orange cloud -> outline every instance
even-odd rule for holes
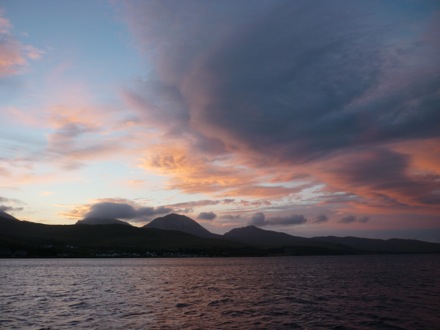
[[[440,210],[440,177],[435,160],[439,155],[429,156],[429,143],[424,147],[419,147],[425,145],[419,141],[397,144],[389,149],[357,150],[328,160],[323,164],[315,164],[311,167],[312,173],[327,185],[321,190],[325,195],[321,200],[321,204],[333,204],[346,211],[351,210],[370,213],[407,213],[412,210],[422,214],[437,214]]]
[[[409,154],[411,157],[411,167],[409,171],[414,175],[418,173],[428,173],[436,175],[440,175],[440,139],[428,139],[421,141],[409,141],[393,145],[392,149],[398,152]]]
[[[223,189],[240,184],[244,179],[249,177],[240,171],[236,172],[232,165],[227,166],[215,165],[215,162],[225,163],[220,160],[213,159],[209,159],[193,154],[183,146],[157,145],[148,150],[148,155],[144,157],[140,167],[144,169],[151,170],[163,175],[172,176],[172,181],[171,186],[189,192],[195,192],[210,191],[219,189]],[[244,174],[244,177],[239,177],[239,173]]]
[[[285,182],[281,182],[276,172],[274,173],[265,169],[257,169],[249,167],[244,167],[240,162],[233,158],[217,157],[210,158],[201,154],[196,155],[190,148],[182,143],[180,145],[171,140],[169,145],[162,144],[153,146],[149,148],[147,153],[139,166],[146,170],[155,172],[169,177],[169,188],[178,189],[187,193],[206,193],[217,196],[246,196],[256,198],[282,198],[297,193],[306,188],[311,186],[308,184],[298,184],[294,187],[284,186]],[[275,185],[264,185],[267,179],[271,182],[279,182]]]

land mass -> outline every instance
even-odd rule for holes
[[[202,256],[212,257],[227,256],[273,256],[296,255],[341,255],[391,253],[440,253],[440,244],[406,239],[392,239],[386,240],[349,237],[338,237],[332,236],[308,238],[289,235],[285,233],[266,230],[253,226],[233,229],[223,235],[213,234],[192,219],[178,214],[172,214],[155,219],[140,229],[118,219],[82,219],[74,225],[49,225],[19,220],[0,210],[0,257],[179,257]]]

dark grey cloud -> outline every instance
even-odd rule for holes
[[[381,1],[299,1],[231,1],[211,2],[185,1],[185,5],[167,1],[149,2],[130,10],[133,28],[145,49],[154,54],[148,60],[155,65],[153,78],[129,92],[131,99],[139,101],[140,107],[160,124],[167,127],[170,134],[190,136],[196,149],[207,150],[215,145],[217,152],[242,148],[273,160],[300,163],[324,157],[344,149],[382,145],[389,142],[440,136],[440,114],[438,110],[440,81],[439,49],[426,36],[435,24],[427,24],[434,16],[435,3],[404,1],[406,5],[385,3]]]
[[[0,210],[6,212],[20,211],[23,210],[23,207],[16,207],[5,205],[0,205]]]
[[[326,215],[322,214],[321,214],[317,216],[312,220],[310,221],[313,223],[318,223],[316,224],[326,222],[328,221],[328,217]]]
[[[340,219],[342,220],[338,221],[341,223],[349,224],[347,223],[352,223],[356,221],[356,217],[351,215],[350,216],[346,216]]]
[[[279,225],[296,225],[303,224],[307,222],[307,219],[302,215],[289,215],[291,216],[281,217],[275,217],[271,218],[268,220],[270,224]]]
[[[24,204],[23,202],[17,199],[9,198],[4,197],[0,196],[0,211],[6,212],[10,212],[19,211],[23,210],[23,206],[20,206]]]
[[[259,212],[254,214],[251,218],[249,222],[250,225],[258,226],[263,227],[261,226],[276,225],[298,225],[307,223],[307,219],[302,215],[293,215],[282,217],[276,217],[266,218],[265,214],[261,212]]]
[[[384,81],[384,76],[393,71],[392,66],[401,66],[400,70],[411,70],[407,65],[417,57],[416,43],[402,46],[408,55],[393,59],[386,53],[387,39],[401,33],[397,29],[407,30],[404,20],[392,28],[388,18],[373,14],[374,23],[365,21],[363,6],[352,5],[346,12],[347,2],[321,3],[322,7],[317,10],[316,3],[310,2],[298,6],[298,2],[289,2],[262,18],[249,29],[239,33],[222,45],[204,63],[205,74],[214,79],[195,82],[202,93],[211,96],[202,111],[197,112],[197,119],[210,130],[214,128],[242,143],[248,148],[261,154],[273,155],[289,161],[300,162],[318,158],[338,150],[363,145],[375,145],[397,140],[440,136],[440,114],[437,109],[440,98],[436,91],[440,86],[440,67],[438,63],[432,63],[435,73],[385,94],[376,95],[372,100],[358,101],[365,98],[365,94],[376,89]],[[411,105],[414,99],[422,100],[417,106]]]
[[[109,218],[126,219],[135,220],[137,219],[142,220],[153,216],[160,215],[172,212],[173,209],[166,207],[162,206],[154,208],[155,207],[135,207],[129,204],[124,203],[102,202],[101,203],[93,204],[90,208],[89,212],[85,216],[85,218],[97,218],[104,219]]]
[[[198,216],[197,218],[203,220],[213,220],[218,216],[213,212],[201,212]]]
[[[253,214],[250,219],[249,223],[250,225],[259,226],[264,226],[267,224],[265,214],[261,212],[260,212]]]
[[[339,223],[348,224],[356,222],[365,223],[369,220],[369,217],[365,216],[356,217],[356,216],[351,215],[343,217],[339,221]]]

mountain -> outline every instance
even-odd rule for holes
[[[27,252],[16,256],[56,256],[89,257],[98,256],[103,254],[117,256],[134,255],[138,256],[161,255],[176,255],[188,253],[197,255],[214,256],[223,255],[223,251],[229,251],[240,246],[225,240],[198,237],[178,231],[162,230],[151,228],[144,229],[128,225],[113,224],[101,225],[49,225],[24,221],[0,221],[0,256],[14,256],[17,251]]]
[[[82,220],[78,220],[76,223],[76,225],[103,225],[116,224],[132,226],[128,223],[117,219],[112,219],[94,218],[86,218]]]
[[[245,256],[312,255],[399,253],[440,253],[440,244],[424,242],[415,240],[393,239],[386,240],[351,237],[324,237],[304,238],[250,226],[231,230],[222,236],[212,234],[192,219],[178,214],[173,214],[153,220],[149,225],[139,228],[117,221],[113,224],[89,225],[49,225],[18,220],[4,212],[0,212],[0,257],[16,256],[45,257],[63,256],[74,257],[118,256]],[[116,219],[106,219],[112,222]],[[90,219],[91,224],[96,222]]]
[[[313,239],[295,236],[280,232],[266,230],[253,226],[246,226],[248,227],[236,228],[231,230],[223,235],[224,238],[234,242],[267,248],[283,248],[286,252],[294,254],[347,254],[355,254],[360,252],[360,250],[341,244],[329,242],[313,240]]]
[[[236,228],[231,230],[223,235],[224,238],[229,240],[234,241],[255,245],[270,246],[275,246],[296,245],[306,243],[308,239],[307,238],[297,237],[284,233],[266,230],[264,230],[255,226],[246,226],[248,227]]]
[[[2,210],[0,210],[0,220],[11,220],[20,221],[16,219],[16,218]]]
[[[188,217],[178,214],[172,213],[162,217],[156,218],[146,225],[141,228],[151,229],[152,228],[164,230],[171,230],[178,231],[193,235],[198,237],[209,238],[220,237],[210,232],[195,221]]]
[[[313,252],[317,252],[321,251],[323,254],[327,252],[350,254],[354,253],[358,254],[373,253],[440,253],[440,244],[406,239],[388,239],[388,240],[351,237],[337,237],[333,236],[306,238],[289,235],[284,233],[266,230],[252,226],[233,229],[223,235],[224,238],[232,241],[256,246],[275,247],[302,247],[304,252],[309,251],[311,247]]]
[[[410,239],[389,239],[385,240],[379,239],[373,239],[353,237],[342,237],[329,236],[325,237],[314,237],[313,240],[322,242],[347,246],[351,248],[363,251],[367,253],[440,253],[440,244]]]

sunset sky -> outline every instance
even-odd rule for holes
[[[216,234],[251,224],[300,236],[335,235],[385,238],[396,237],[440,241],[440,1],[407,0],[397,1],[317,0],[167,1],[41,0],[0,0],[0,209],[20,219],[49,224],[72,224],[85,217],[114,217],[138,226],[170,212],[185,214]]]

